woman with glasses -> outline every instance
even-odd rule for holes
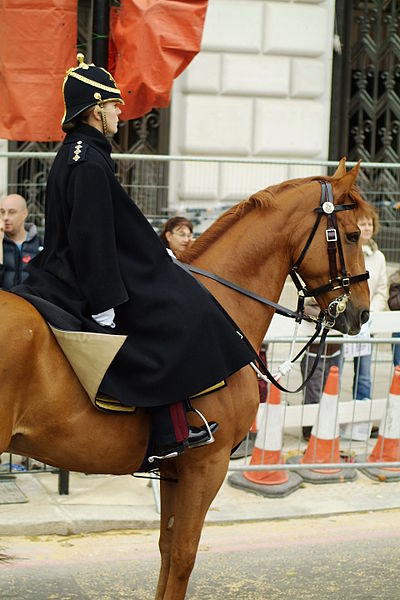
[[[176,216],[169,219],[165,224],[160,236],[161,241],[162,241],[171,255],[175,256],[185,251],[190,245],[193,239],[193,225],[191,221],[184,217]]]

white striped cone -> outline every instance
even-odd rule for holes
[[[374,449],[368,458],[368,462],[394,462],[399,461],[400,457],[400,366],[396,366],[393,376],[386,413],[383,418],[380,425],[378,439]],[[382,467],[382,470],[395,471],[399,471],[400,468]]]
[[[333,365],[330,369],[322,397],[320,403],[317,419],[312,429],[310,439],[305,453],[300,462],[304,464],[321,463],[319,464],[340,463],[339,436],[339,425],[337,417],[338,401],[339,369]],[[337,473],[342,469],[312,469],[313,471],[323,473]]]
[[[272,383],[269,387],[269,395],[260,419],[255,444],[250,463],[251,465],[266,464],[281,464],[284,462],[281,455],[283,436],[284,414],[284,407],[281,403],[280,392]],[[242,474],[248,481],[263,485],[276,485],[286,483],[289,479],[289,475],[287,471],[247,471]]]

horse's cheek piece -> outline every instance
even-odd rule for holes
[[[336,216],[336,212],[355,209],[355,204],[346,204],[335,206],[331,183],[321,180],[321,196],[320,205],[315,211],[317,215],[314,226],[304,247],[290,274],[300,296],[302,294],[301,307],[302,311],[305,297],[317,296],[333,290],[344,290],[342,294],[330,302],[326,311],[320,311],[324,327],[333,328],[337,317],[346,310],[348,300],[351,294],[350,289],[350,284],[368,279],[369,272],[353,276],[349,276],[346,269],[342,244]],[[320,223],[323,213],[327,218],[327,226],[325,234],[326,238],[329,262],[330,276],[329,283],[310,290],[303,286],[297,274],[299,268],[309,248]],[[337,253],[339,258],[340,272],[337,267]]]

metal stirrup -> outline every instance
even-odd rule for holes
[[[208,421],[200,411],[194,407],[189,399],[187,399],[186,402],[189,411],[195,412],[200,418],[203,422],[208,434],[209,438],[209,440],[202,445],[204,445],[214,443],[215,439],[211,431]]]

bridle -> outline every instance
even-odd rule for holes
[[[341,205],[335,205],[333,195],[331,182],[321,181],[321,193],[320,206],[313,210],[318,214],[313,228],[301,254],[289,273],[298,291],[299,304],[298,311],[302,311],[305,297],[314,297],[335,290],[343,290],[343,294],[331,301],[325,313],[325,319],[324,326],[330,328],[334,326],[336,318],[346,310],[348,300],[351,294],[350,289],[351,284],[366,280],[370,277],[368,272],[352,276],[347,273],[336,213],[342,211],[355,209],[355,202]],[[310,290],[305,287],[300,280],[297,272],[309,248],[324,214],[327,218],[327,227],[325,232],[327,244],[330,274],[329,283]],[[337,266],[337,253],[339,259],[340,267],[339,272]]]
[[[178,265],[190,273],[204,276],[274,309],[277,314],[293,318],[298,324],[303,320],[315,323],[316,330],[311,338],[291,362],[295,362],[315,340],[322,331],[318,349],[313,365],[306,380],[292,393],[302,390],[312,376],[322,353],[327,334],[334,327],[337,317],[346,310],[348,300],[351,294],[349,285],[369,279],[368,270],[361,274],[351,276],[346,269],[342,244],[336,214],[341,211],[354,209],[357,204],[353,203],[335,205],[331,183],[321,180],[321,191],[320,206],[314,209],[317,214],[316,220],[302,252],[289,273],[297,289],[298,295],[298,302],[296,312],[271,301],[264,297],[210,272],[193,265],[174,260]],[[326,236],[330,275],[329,283],[310,290],[302,283],[298,275],[298,270],[308,251],[324,214],[327,218]],[[304,302],[306,297],[314,297],[334,290],[343,290],[343,293],[331,301],[327,309],[321,311],[318,317],[305,314],[304,309]],[[252,350],[262,373],[277,387],[282,391],[289,392],[280,385],[261,360],[259,356],[250,343],[221,305],[217,303],[220,308],[235,327],[238,333]],[[337,268],[337,254],[339,258],[340,268]],[[213,300],[217,302],[214,297],[210,295]]]

